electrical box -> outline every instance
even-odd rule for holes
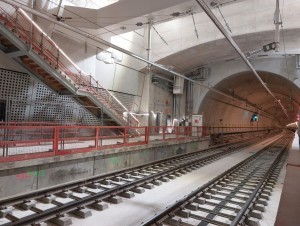
[[[203,116],[201,115],[192,115],[192,126],[202,126],[203,124]]]
[[[202,129],[203,121],[203,115],[192,115],[192,135],[195,136],[203,136],[203,127]],[[200,129],[196,127],[201,127]]]

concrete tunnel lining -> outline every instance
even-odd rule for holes
[[[249,70],[240,73],[234,74],[222,80],[213,87],[219,90],[245,100],[256,105],[257,112],[260,112],[260,109],[271,114],[277,119],[282,119],[277,123],[282,126],[294,121],[297,113],[298,113],[298,104],[300,100],[300,91],[297,86],[287,79],[277,74],[264,71],[258,71],[261,77],[280,100],[287,109],[289,118],[285,120],[283,113],[275,103],[272,97],[266,93],[266,92]],[[220,102],[216,100],[220,99],[219,95],[209,91],[205,96],[200,106],[199,113],[203,113],[205,123],[208,124],[223,125],[232,123],[237,121],[244,125],[250,125],[250,120],[252,115],[255,111],[255,109],[249,110],[249,107],[245,104],[222,97]],[[263,116],[260,119],[260,126],[271,125],[271,119]]]

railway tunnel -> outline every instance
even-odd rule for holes
[[[298,1],[264,0],[215,1],[211,0],[113,0],[93,1],[65,0],[17,1],[0,0],[0,225],[105,225],[161,225],[258,225],[295,226],[300,224],[298,217],[300,205],[298,194],[300,170],[299,138],[296,133],[300,118],[299,105],[300,101],[299,9]]]

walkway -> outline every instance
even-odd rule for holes
[[[275,226],[296,226],[300,225],[300,166],[300,155],[299,140],[297,135],[295,135],[295,138],[292,144],[289,155],[286,168],[286,176],[284,182],[283,189],[279,206],[278,214],[276,219]]]

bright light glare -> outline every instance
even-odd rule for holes
[[[79,7],[93,9],[98,9],[103,8],[110,5],[115,3],[119,1],[120,0],[88,0],[90,1],[82,0],[63,0],[62,6],[63,5],[74,6]]]

